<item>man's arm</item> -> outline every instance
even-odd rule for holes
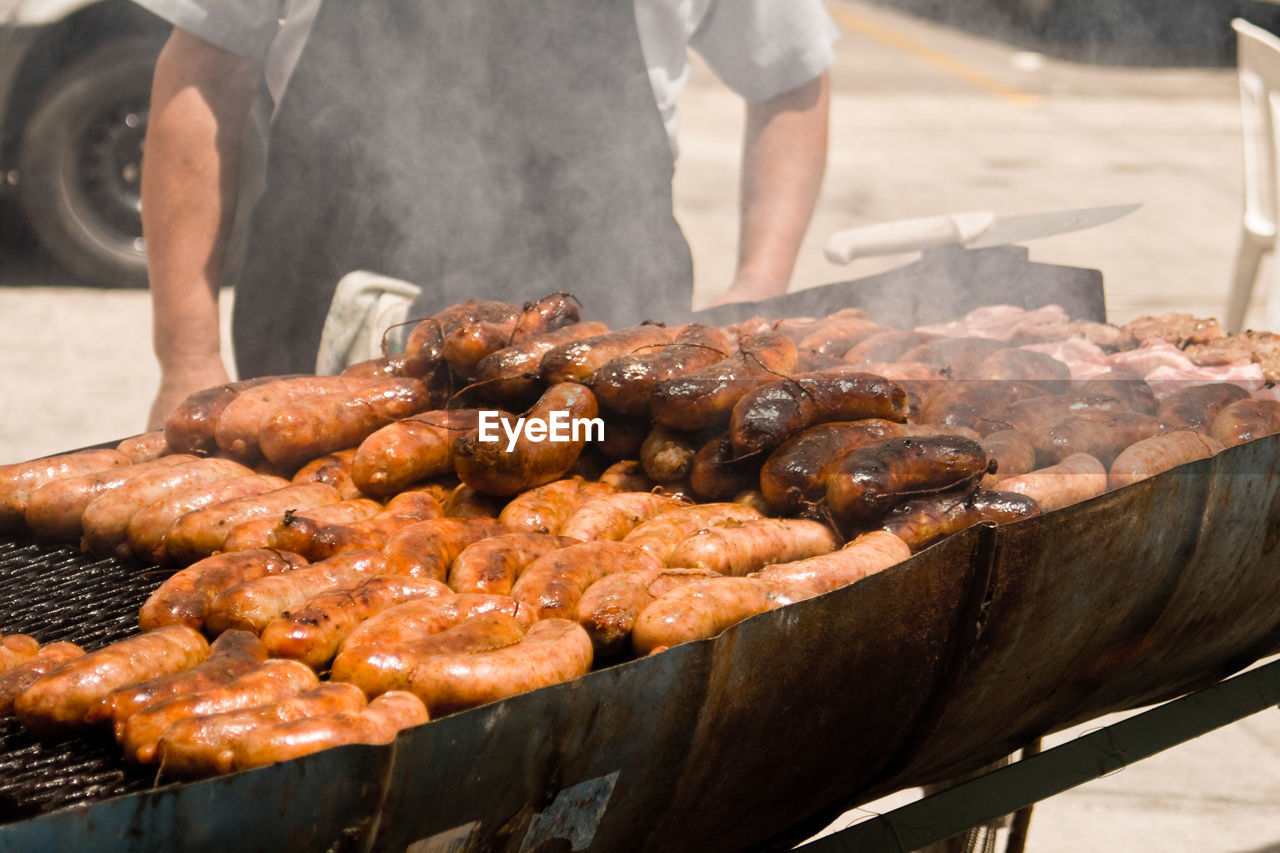
[[[234,213],[239,176],[241,139],[260,71],[260,64],[220,49],[177,27],[159,56],[155,70],[142,174],[142,222],[146,245],[153,315],[153,344],[161,370],[161,383],[149,415],[148,429],[160,428],[171,411],[191,392],[226,382],[228,375],[220,354],[218,294],[227,239]]]
[[[760,103],[748,104],[740,192],[740,231],[738,266],[734,283],[711,304],[760,300],[785,293],[792,275],[799,249],[816,205],[826,165],[828,141],[829,75],[825,72],[809,82]]]

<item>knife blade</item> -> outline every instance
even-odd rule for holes
[[[989,228],[973,239],[963,244],[968,248],[982,248],[1016,243],[1086,229],[1111,222],[1137,210],[1142,204],[1135,203],[1124,205],[997,218]]]

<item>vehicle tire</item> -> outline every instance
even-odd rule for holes
[[[161,43],[154,38],[129,37],[102,44],[57,75],[44,90],[23,134],[18,163],[20,194],[26,217],[46,251],[83,283],[104,286],[146,286],[146,266],[141,234],[139,187],[143,139],[145,135],[152,74]]]

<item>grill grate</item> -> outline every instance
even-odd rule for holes
[[[20,539],[0,540],[0,634],[28,633],[45,643],[72,641],[91,651],[137,632],[137,609],[169,573],[130,561],[86,555],[71,547],[52,547]],[[137,770],[123,763],[119,749],[108,734],[94,733],[53,740],[37,740],[12,718],[0,719],[0,825],[64,807],[143,790],[154,782],[154,771]]]

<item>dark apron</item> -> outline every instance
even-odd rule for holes
[[[518,303],[555,291],[573,292],[583,302],[583,317],[622,326],[689,312],[693,269],[687,245],[671,212],[672,155],[648,79],[630,0],[325,0],[273,123],[266,189],[254,216],[245,268],[237,285],[233,325],[238,370],[242,377],[312,371],[323,323],[336,282],[349,271],[363,269],[408,280],[424,288],[409,316],[421,318],[458,301],[482,297]]]

